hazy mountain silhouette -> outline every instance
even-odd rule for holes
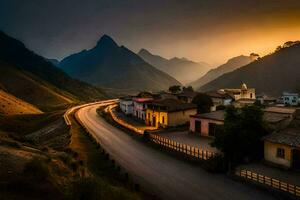
[[[171,59],[167,59],[157,55],[154,55],[147,50],[145,49],[141,49],[138,53],[138,55],[144,59],[147,62],[158,69],[163,71],[169,74],[184,84],[190,83],[206,73],[209,70],[210,66],[206,63],[202,62],[198,63],[191,61],[185,58],[179,58],[175,57]]]
[[[297,44],[290,47],[284,48],[262,58],[238,69],[232,72],[223,75],[216,79],[201,87],[200,90],[203,91],[213,90],[221,88],[227,88],[238,87],[242,82],[246,83],[250,87],[256,88],[257,93],[263,93],[272,95],[276,96],[281,94],[284,91],[300,91],[300,56],[300,44]]]
[[[226,63],[208,71],[206,74],[190,84],[196,89],[200,88],[200,87],[209,82],[226,73],[230,72],[243,66],[248,64],[254,60],[249,56],[240,55],[240,56],[235,57],[228,60]]]
[[[42,57],[27,49],[23,43],[11,37],[0,31],[0,88],[16,97],[33,104],[44,110],[48,109],[50,107],[55,107],[75,102],[81,100],[92,100],[102,98],[104,97],[103,92],[99,89],[86,83],[77,80],[70,77],[64,72]]]
[[[103,35],[95,47],[89,50],[85,50],[67,57],[60,62],[60,67],[73,77],[77,78],[98,86],[103,86],[109,88],[139,90],[149,90],[156,91],[168,88],[171,85],[180,84],[177,80],[147,63],[141,58],[130,50],[123,46],[118,46],[112,38],[106,35]]]

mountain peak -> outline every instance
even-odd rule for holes
[[[97,46],[103,45],[104,46],[118,46],[116,42],[109,36],[105,34],[104,34],[97,43]]]
[[[143,48],[138,52],[138,55],[152,55],[149,51]]]

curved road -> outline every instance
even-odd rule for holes
[[[264,200],[275,199],[269,194],[254,188],[232,180],[223,175],[215,175],[208,173],[199,167],[174,158],[147,146],[118,129],[109,124],[103,119],[97,115],[96,110],[99,105],[92,105],[80,109],[77,114],[84,125],[96,139],[100,142],[102,146],[122,167],[126,169],[133,178],[141,184],[143,188],[147,188],[151,192],[165,199],[203,200],[212,199],[218,200],[222,199],[229,200]]]

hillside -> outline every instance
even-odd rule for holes
[[[77,101],[75,97],[68,93],[59,89],[43,80],[30,73],[20,69],[12,65],[5,63],[0,60],[0,84],[2,89],[7,92],[16,97],[36,106],[44,111],[54,110],[53,109],[64,107],[69,104]]]
[[[0,31],[0,86],[7,92],[38,107],[44,111],[48,109],[48,106],[55,107],[75,102],[76,101],[88,101],[103,98],[105,95],[100,89],[72,78],[60,69],[56,67],[45,59],[26,48],[24,44],[17,40],[12,38]]]
[[[207,63],[201,62],[199,63],[191,61],[185,58],[179,58],[175,57],[171,59],[167,59],[157,55],[154,55],[148,51],[144,49],[141,49],[137,54],[147,62],[158,69],[163,71],[167,73],[175,78],[182,83],[185,84],[189,83],[195,80],[206,73],[209,69],[210,67]]]
[[[205,91],[214,90],[220,88],[224,88],[237,87],[243,82],[247,84],[248,86],[256,88],[257,93],[263,93],[271,95],[276,96],[280,95],[283,91],[300,91],[300,82],[299,84],[300,76],[300,44],[298,44],[287,48],[284,48],[270,55],[264,57],[247,65],[240,68],[232,72],[225,74],[205,85],[200,88],[201,91]]]
[[[147,63],[137,55],[125,47],[123,46],[118,46],[113,39],[106,35],[104,35],[98,42],[96,46],[89,50],[85,50],[67,57],[60,62],[60,67],[72,76],[97,86],[101,86],[109,88],[122,89],[145,90],[157,91],[165,89],[172,85],[176,85],[180,84],[177,80]]]
[[[0,89],[0,114],[8,115],[23,114],[38,114],[42,113],[38,108],[22,100],[15,97],[16,96],[11,95]]]
[[[219,66],[214,69],[212,69],[206,73],[206,74],[190,84],[196,89],[198,89],[205,84],[208,83],[213,80],[224,74],[235,70],[243,66],[248,64],[254,60],[249,56],[245,56],[241,55],[230,59],[224,64]]]

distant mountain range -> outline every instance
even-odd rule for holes
[[[233,88],[238,87],[242,82],[246,83],[250,87],[254,87],[258,93],[263,93],[271,95],[276,96],[280,95],[283,91],[291,91],[300,92],[300,49],[300,45],[298,42],[297,44],[280,49],[275,52],[249,64],[233,71],[225,74],[210,82],[204,85],[199,89],[202,91],[206,91],[213,90],[221,88]]]
[[[63,107],[72,103],[83,101],[87,101],[104,98],[105,96],[101,89],[95,87],[83,82],[72,78],[44,58],[27,49],[23,43],[11,37],[0,31],[0,89],[12,96],[35,106],[43,111],[47,111],[55,109],[59,107]]]
[[[116,42],[111,37],[104,35],[98,42],[96,46],[89,50],[84,50],[78,53],[76,53],[67,57],[60,62],[59,66],[69,74],[74,77],[95,85],[110,88],[120,89],[142,90],[157,91],[166,89],[172,85],[179,85],[180,83],[175,79],[166,73],[159,70],[147,63],[141,58],[130,50],[123,46],[118,46]]]
[[[224,64],[214,69],[212,69],[209,71],[203,76],[197,80],[191,83],[190,85],[194,87],[195,89],[199,89],[200,87],[224,74],[232,71],[248,64],[254,60],[251,56],[246,56],[242,55],[230,59]]]
[[[163,71],[167,73],[175,78],[182,83],[185,84],[189,83],[195,80],[203,75],[208,71],[210,67],[207,63],[203,62],[198,63],[196,62],[191,61],[185,58],[179,58],[175,57],[171,59],[167,59],[157,55],[154,55],[147,50],[145,49],[141,49],[137,54],[147,62],[158,69]]]

